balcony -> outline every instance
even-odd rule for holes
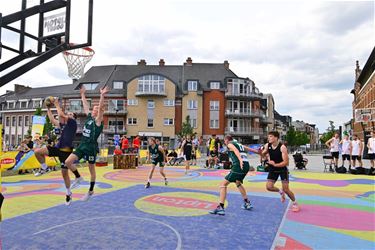
[[[225,111],[225,115],[228,117],[249,117],[247,118],[256,117],[261,117],[262,114],[261,113],[259,110],[243,109],[228,109]]]
[[[68,105],[66,106],[65,107],[65,112],[71,112],[75,113],[79,116],[86,115],[83,109],[83,107],[79,106],[74,106]]]
[[[109,126],[104,126],[103,131],[105,133],[110,134],[114,134],[116,131],[116,126],[112,125],[107,125]],[[122,125],[118,125],[117,128],[117,133],[120,134],[124,134],[126,130],[124,126]]]
[[[264,134],[262,133],[264,133],[262,128],[258,128],[242,127],[226,127],[225,129],[225,133],[228,134],[240,136],[252,136],[257,135],[259,136]]]
[[[112,115],[123,116],[127,114],[127,110],[126,109],[122,107],[117,109],[117,113],[115,107],[110,107],[106,110],[105,110],[104,114],[107,115]]]
[[[264,124],[270,124],[274,123],[274,119],[271,118],[263,115],[260,119],[260,122]]]
[[[261,93],[257,92],[247,92],[233,91],[230,89],[225,92],[225,97],[230,99],[233,98],[237,99],[256,100],[261,100],[263,95]]]
[[[166,97],[167,95],[168,94],[164,91],[137,91],[135,94],[136,97],[140,97],[144,96],[146,97],[151,96],[155,96]]]

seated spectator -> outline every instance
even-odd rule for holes
[[[208,160],[206,162],[206,167],[210,168],[211,167],[215,167],[217,165],[218,161],[218,153],[216,148],[212,148],[214,149],[210,151],[210,154]]]
[[[20,145],[16,150],[20,152],[16,155],[15,159],[16,161],[14,166],[18,165],[17,164],[21,159],[24,155],[26,153],[30,151],[30,149],[27,145],[27,140],[23,140]],[[19,170],[18,174],[30,173],[29,172],[28,170]]]
[[[117,145],[115,148],[114,153],[114,155],[122,155],[123,153],[123,151],[119,148],[121,147]]]

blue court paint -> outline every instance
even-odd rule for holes
[[[23,249],[27,248],[44,249],[163,249],[176,249],[180,235],[182,249],[270,249],[288,204],[281,204],[280,199],[254,196],[250,196],[255,208],[252,212],[240,209],[243,201],[239,194],[228,194],[229,206],[226,210],[226,216],[210,215],[183,217],[163,216],[146,213],[139,210],[134,206],[134,202],[140,198],[149,195],[167,192],[186,192],[185,189],[152,186],[149,190],[140,185],[127,188],[94,197],[88,202],[74,201],[70,207],[63,205],[5,220],[1,223],[2,231],[2,238],[4,249]],[[200,193],[217,194],[217,193],[199,191]]]
[[[331,249],[354,249],[371,250],[375,248],[375,243],[370,241],[364,240],[350,236],[351,235],[342,234],[334,231],[328,230],[322,227],[301,223],[286,220],[281,232],[300,242],[301,243],[314,249],[327,249],[327,245]],[[305,229],[301,232],[301,228]],[[306,232],[310,232],[307,235]]]

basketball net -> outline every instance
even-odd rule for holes
[[[95,53],[95,51],[88,47],[84,47],[86,48],[80,48],[71,50],[63,51],[62,53],[68,67],[68,74],[70,78],[76,80],[81,78],[84,74],[84,69],[86,65],[92,58]]]

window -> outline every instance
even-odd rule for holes
[[[155,107],[155,102],[152,100],[148,100],[148,103],[147,108],[150,109],[154,109]]]
[[[113,81],[113,89],[123,89],[123,83],[125,82],[121,81]]]
[[[108,110],[114,112],[116,111],[117,108],[117,111],[123,111],[124,109],[124,100],[115,100],[111,99],[113,100],[109,100]]]
[[[219,127],[219,120],[210,120],[210,128],[213,129],[218,129]]]
[[[210,84],[210,88],[213,89],[220,89],[220,82],[211,82]]]
[[[164,118],[164,125],[174,125],[174,119],[166,118]]]
[[[148,128],[152,128],[154,126],[153,119],[148,119],[148,123],[147,124]]]
[[[164,102],[164,106],[168,106],[171,107],[175,106],[175,101],[171,99],[165,99]]]
[[[12,118],[12,126],[16,126],[16,118],[14,115]]]
[[[163,93],[165,90],[165,78],[161,76],[157,75],[145,75],[138,78],[138,92],[142,92],[146,93],[150,92],[155,93]]]
[[[116,120],[110,120],[108,121],[109,129],[114,132],[116,131]],[[117,120],[117,131],[125,129],[124,128],[124,121],[122,120]]]
[[[10,125],[10,117],[8,117],[10,116],[6,117],[6,126],[9,127]]]
[[[197,87],[198,83],[197,81],[188,81],[188,91],[197,91]]]
[[[41,107],[41,100],[33,100],[33,108],[37,108]]]
[[[8,109],[14,109],[14,106],[15,108],[14,102],[8,102]]]
[[[128,123],[126,124],[131,125],[136,125],[137,123],[137,118],[128,118]]]
[[[20,108],[27,108],[27,101],[21,101],[20,104]]]
[[[23,126],[23,123],[22,125],[23,121],[23,117],[21,116],[19,116],[18,119],[18,126]]]
[[[219,110],[219,101],[210,101],[210,110]]]
[[[81,100],[70,100],[70,104],[69,109],[70,112],[81,112],[83,107],[82,108],[82,104]]]
[[[25,126],[29,126],[29,116],[25,116]]]
[[[128,99],[127,102],[128,106],[137,106],[138,104],[138,100],[136,99]]]
[[[188,109],[197,109],[198,103],[198,101],[196,100],[188,100]]]
[[[190,119],[190,123],[193,128],[197,128],[197,119]]]
[[[78,90],[79,88],[80,90],[81,86],[85,87],[86,90],[95,90],[97,88],[98,84],[99,83],[83,83],[79,86]]]

